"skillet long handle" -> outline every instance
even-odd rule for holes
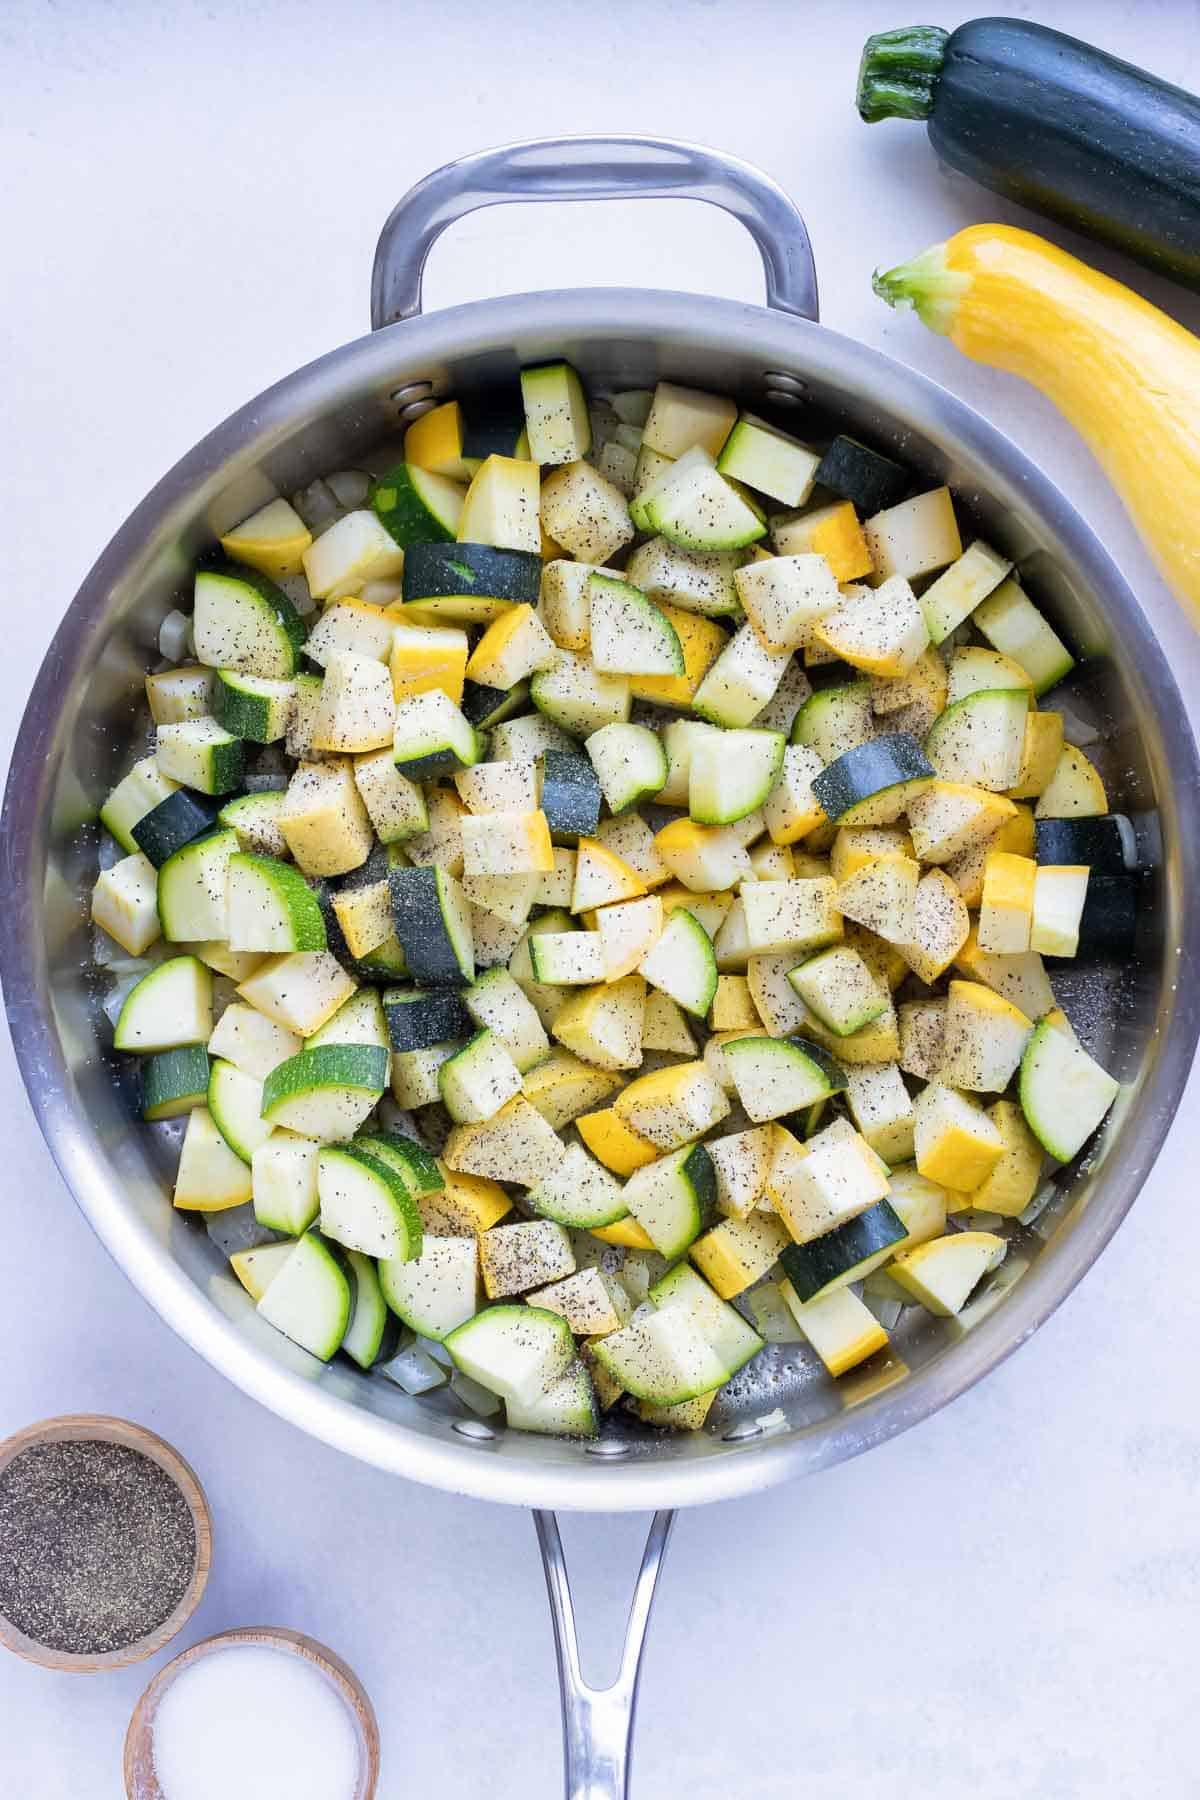
[[[653,1515],[629,1611],[620,1665],[615,1681],[605,1689],[592,1687],[583,1678],[570,1584],[556,1514],[536,1510],[534,1516],[552,1614],[562,1707],[565,1800],[627,1800],[641,1658],[659,1576],[676,1516],[663,1510]]]
[[[431,248],[447,227],[470,212],[497,204],[645,198],[699,200],[719,207],[738,220],[756,241],[764,266],[767,304],[774,309],[815,320],[818,315],[817,284],[813,255],[803,217],[783,189],[757,168],[729,154],[679,140],[642,136],[573,136],[522,141],[464,156],[430,173],[403,196],[384,225],[377,245],[372,280],[372,328],[377,329],[420,314],[422,274]]]

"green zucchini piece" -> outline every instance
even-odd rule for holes
[[[906,732],[881,736],[840,755],[812,779],[812,792],[830,820],[843,825],[881,825],[894,823],[906,809],[909,800],[932,779],[935,771],[918,742]]]
[[[599,823],[602,795],[600,782],[589,758],[577,752],[546,749],[542,757],[541,807],[553,838],[569,841],[594,834]]]
[[[711,1158],[701,1142],[687,1145],[635,1170],[625,1185],[624,1202],[662,1255],[672,1258],[682,1255],[702,1230],[708,1213],[716,1202],[716,1177]]]
[[[435,987],[458,986],[475,978],[474,954],[469,905],[458,882],[437,866],[394,867],[388,872],[395,930],[414,981]]]
[[[350,1286],[341,1257],[312,1229],[299,1238],[291,1256],[271,1282],[258,1304],[258,1313],[290,1339],[323,1361],[329,1361],[341,1344],[350,1319],[351,1301]]]
[[[591,447],[592,435],[586,394],[580,376],[570,364],[562,361],[525,368],[521,371],[520,384],[530,460],[544,466],[564,464],[583,459]]]
[[[729,1074],[747,1116],[755,1123],[763,1123],[806,1108],[846,1089],[846,1076],[840,1065],[819,1046],[799,1037],[777,1038],[749,1036],[725,1042],[722,1048]]]
[[[383,992],[383,1003],[392,1049],[399,1052],[421,1049],[434,1044],[468,1036],[473,1031],[472,1021],[459,993],[451,989],[430,989],[390,987]]]
[[[304,1050],[273,1068],[263,1084],[262,1116],[273,1124],[307,1136],[333,1142],[350,1138],[374,1107],[388,1084],[389,1052],[376,1046],[339,1044]]]
[[[398,1132],[380,1129],[360,1132],[354,1141],[356,1145],[394,1169],[414,1197],[435,1193],[444,1188],[444,1180],[435,1158],[420,1144]]]
[[[193,1045],[207,1044],[212,1030],[212,972],[193,955],[180,955],[162,962],[140,979],[127,996],[114,1029],[114,1049],[140,1054],[147,1054]]]
[[[886,1200],[881,1200],[862,1213],[803,1245],[789,1244],[780,1252],[779,1261],[802,1303],[806,1303],[832,1287],[860,1279],[888,1255],[892,1246],[908,1236],[904,1223]]]
[[[900,465],[856,439],[846,435],[837,435],[823,456],[815,474],[815,484],[853,503],[860,518],[868,518],[902,500],[912,484],[911,474]]]
[[[423,782],[438,774],[472,766],[483,758],[482,737],[467,720],[457,705],[441,690],[430,690],[403,700],[396,709],[393,757],[397,769],[411,781]]]
[[[412,1261],[383,1260],[377,1265],[381,1288],[389,1308],[407,1325],[422,1336],[440,1341],[475,1314],[478,1305],[479,1275],[477,1239],[474,1234],[468,1237],[424,1237],[421,1255]]]
[[[535,603],[539,597],[542,563],[540,556],[532,552],[474,543],[414,544],[406,554],[403,578],[403,602],[424,605],[460,599]],[[462,616],[467,623],[486,622],[482,616],[468,612]],[[443,609],[448,619],[454,615],[449,607]]]
[[[568,1324],[559,1314],[526,1304],[507,1304],[489,1307],[451,1332],[444,1341],[458,1368],[492,1392],[530,1405],[537,1400],[564,1374],[574,1359],[575,1343]]]
[[[349,1281],[351,1298],[350,1317],[341,1344],[341,1350],[364,1370],[389,1361],[399,1349],[401,1335],[400,1326],[387,1307],[374,1262],[370,1257],[356,1250],[345,1250],[344,1255],[345,1268]]]
[[[229,857],[227,867],[228,942],[232,950],[270,952],[327,950],[328,946],[326,928],[318,899],[295,865],[271,857],[238,851]]]
[[[133,854],[139,847],[133,835],[133,827],[178,788],[178,784],[163,773],[155,757],[151,755],[137,761],[111,791],[100,810],[100,821],[126,852]]]
[[[464,490],[460,483],[403,461],[373,485],[370,496],[371,507],[391,537],[406,550],[438,541],[453,541],[462,509]]]
[[[175,943],[226,940],[228,928],[227,879],[228,863],[239,848],[236,832],[227,829],[194,840],[175,852],[159,869],[157,887],[157,907],[164,936]]]
[[[217,820],[216,809],[200,797],[181,788],[169,794],[134,824],[131,833],[134,843],[156,868],[161,868],[176,851],[212,830]]]
[[[872,707],[872,687],[870,681],[858,681],[824,688],[814,693],[799,708],[793,721],[791,742],[814,750],[826,764],[870,741],[875,736],[875,718]]]
[[[217,721],[236,738],[264,744],[275,742],[285,738],[295,701],[295,690],[293,681],[272,680],[231,670],[218,670],[213,691],[212,712]]]
[[[460,708],[465,718],[480,732],[488,730],[519,713],[529,700],[528,682],[523,680],[510,689],[500,689],[467,680],[464,685]]]
[[[1050,1021],[1044,1020],[1037,1025],[1024,1050],[1019,1071],[1019,1099],[1028,1125],[1047,1152],[1059,1162],[1070,1162],[1102,1122],[1120,1091],[1120,1085],[1075,1041]]]
[[[218,1058],[212,1060],[208,1093],[208,1108],[217,1127],[228,1146],[241,1161],[251,1164],[254,1152],[272,1136],[274,1126],[261,1115],[263,1083],[231,1063]]]
[[[148,1056],[141,1065],[142,1101],[142,1118],[148,1122],[176,1117],[206,1102],[209,1083],[209,1058],[205,1046],[197,1044]]]
[[[264,575],[229,563],[202,570],[196,574],[194,590],[193,637],[198,661],[213,668],[236,671],[269,680],[288,681],[297,673],[299,655],[307,635],[304,622],[281,588]]]
[[[420,1255],[422,1240],[421,1216],[404,1180],[396,1170],[357,1141],[347,1144],[326,1146],[319,1151],[317,1175],[321,1234],[345,1248],[373,1257],[409,1262]]]

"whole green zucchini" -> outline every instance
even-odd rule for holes
[[[1052,29],[1022,20],[985,17],[947,32],[935,27],[908,27],[870,37],[865,47],[859,74],[858,109],[868,123],[891,117],[926,120],[930,141],[943,162],[997,193],[1100,239],[1189,286],[1200,287],[1200,100],[1136,67]]]

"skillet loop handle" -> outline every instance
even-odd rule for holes
[[[373,330],[420,314],[423,271],[433,245],[448,226],[472,211],[499,204],[586,200],[690,198],[718,206],[736,218],[754,238],[764,263],[767,306],[813,320],[818,318],[816,271],[806,226],[793,201],[765,173],[735,157],[682,141],[642,136],[572,136],[519,142],[466,156],[437,169],[414,186],[394,208],[380,235],[373,268],[371,310]]]
[[[553,1623],[562,1708],[565,1800],[628,1800],[630,1767],[641,1658],[659,1576],[675,1518],[673,1511],[656,1512],[649,1531],[629,1611],[620,1666],[615,1682],[604,1688],[591,1687],[583,1677],[569,1580],[556,1514],[536,1510],[534,1518],[541,1552]]]

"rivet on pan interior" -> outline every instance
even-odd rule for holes
[[[403,422],[410,423],[437,407],[438,403],[434,398],[430,397],[423,400],[414,401],[403,407],[401,415]]]
[[[491,1427],[478,1419],[465,1419],[453,1422],[452,1429],[461,1436],[477,1441],[488,1441],[494,1438],[495,1434]]]
[[[762,1428],[757,1423],[750,1421],[745,1421],[730,1428],[723,1436],[723,1441],[744,1441],[760,1435]]]
[[[587,1444],[586,1449],[587,1453],[592,1455],[610,1458],[614,1458],[626,1455],[629,1449],[627,1444],[615,1439],[609,1439]]]
[[[784,394],[799,396],[805,394],[806,385],[796,377],[781,371],[764,371],[763,378],[769,389]]]
[[[796,406],[801,404],[802,396],[791,391],[787,391],[774,388],[767,388],[764,393],[764,399],[767,403],[779,406]]]
[[[432,393],[432,383],[426,380],[420,380],[405,385],[391,391],[389,398],[398,405],[406,405],[411,402],[429,397]]]

